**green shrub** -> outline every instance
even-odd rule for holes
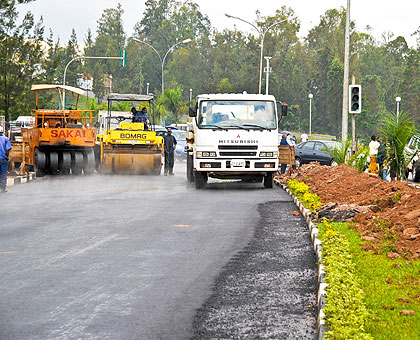
[[[324,204],[320,201],[320,197],[316,194],[314,194],[309,190],[309,186],[302,182],[300,182],[294,179],[287,181],[289,188],[292,192],[300,201],[305,207],[311,211],[314,211],[321,207]]]
[[[325,266],[326,275],[325,280],[328,285],[326,302],[324,311],[325,315],[327,331],[325,339],[373,339],[365,330],[365,322],[368,316],[368,312],[364,303],[364,295],[359,278],[357,276],[356,266],[352,260],[349,242],[345,235],[336,231],[332,223],[324,219],[323,223],[319,225],[321,234],[322,246],[322,262]]]

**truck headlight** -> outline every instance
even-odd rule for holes
[[[260,152],[259,157],[276,157],[278,156],[278,152],[276,151],[274,152]]]
[[[196,157],[199,158],[203,158],[216,157],[216,152],[204,151],[197,151],[196,153]]]

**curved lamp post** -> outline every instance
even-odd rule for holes
[[[227,14],[225,14],[226,17],[236,19],[246,23],[252,26],[260,35],[261,40],[260,49],[260,56],[259,77],[259,92],[257,93],[261,94],[262,73],[262,68],[263,50],[265,34],[273,27],[282,23],[288,20],[289,19],[285,19],[275,23],[269,26],[264,30],[261,29],[255,25],[241,18]]]
[[[150,44],[144,41],[140,40],[136,38],[132,38],[134,41],[145,44],[153,49],[159,57],[159,58],[161,62],[161,89],[162,95],[164,92],[164,64],[167,56],[172,50],[174,48],[178,45],[184,43],[188,43],[192,42],[192,39],[186,39],[175,44],[171,47],[170,47],[166,53],[163,58],[161,56],[157,50]]]

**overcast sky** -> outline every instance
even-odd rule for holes
[[[43,16],[45,26],[52,29],[56,40],[58,35],[61,42],[67,42],[71,33],[71,28],[75,28],[79,41],[83,41],[88,28],[94,33],[96,29],[96,24],[104,9],[115,7],[120,2],[125,12],[123,18],[126,33],[130,36],[133,31],[133,26],[141,18],[145,8],[145,0],[66,0],[62,1],[52,0],[37,0],[32,3],[25,5],[19,5],[18,9],[21,15],[29,9],[34,15],[36,19]],[[259,10],[262,15],[271,15],[283,5],[293,8],[301,23],[300,36],[305,36],[310,29],[318,24],[320,16],[328,9],[347,5],[347,0],[280,0],[192,0],[199,5],[201,12],[208,15],[213,26],[220,30],[227,28],[232,29],[235,24],[239,30],[250,31],[250,26],[239,21],[226,18],[224,14],[228,13],[252,22],[255,18],[255,11]],[[358,31],[364,31],[367,24],[373,28],[373,35],[379,39],[384,31],[392,31],[396,36],[400,35],[404,36],[410,46],[415,46],[415,40],[411,35],[420,25],[420,0],[401,0],[397,1],[385,0],[351,0],[351,18],[356,22]]]

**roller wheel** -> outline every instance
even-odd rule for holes
[[[71,154],[72,157],[71,162],[71,171],[73,175],[79,175],[82,173],[83,165],[83,153],[78,151],[76,151]]]
[[[268,172],[266,176],[264,176],[264,180],[263,183],[265,188],[272,188],[273,186],[273,172]]]
[[[95,157],[94,152],[93,150],[89,150],[83,154],[83,168],[84,174],[89,175],[93,174],[93,173],[95,169]]]
[[[66,175],[70,173],[71,165],[71,156],[70,152],[66,151],[60,154],[59,165],[59,169],[60,173],[65,174],[67,174]]]
[[[35,172],[37,177],[42,177],[45,175],[46,161],[46,156],[44,152],[39,150],[40,149],[35,149],[34,158],[34,170]]]
[[[195,185],[196,189],[201,189],[205,187],[207,182],[208,177],[206,172],[201,172],[197,171],[196,173],[195,171]]]
[[[59,160],[58,153],[56,152],[50,152],[49,157],[49,172],[50,170],[51,174],[55,174],[58,170],[59,166]]]

